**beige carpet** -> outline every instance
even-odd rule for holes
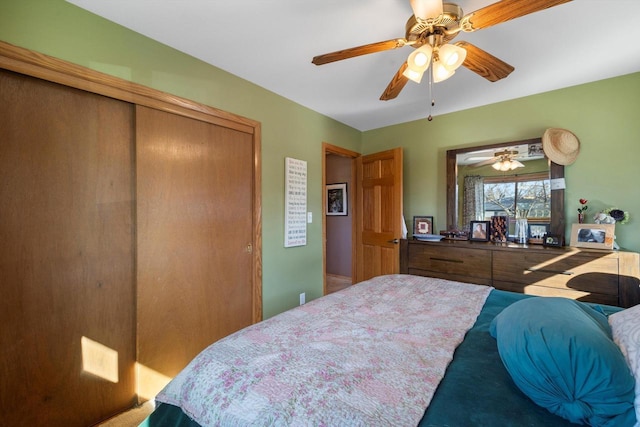
[[[148,401],[143,404],[97,425],[99,427],[137,427],[154,409],[154,401]]]
[[[341,276],[337,275],[327,274],[326,277],[327,294],[333,293],[346,288],[352,285],[352,278],[350,277]]]

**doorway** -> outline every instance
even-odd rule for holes
[[[322,149],[322,181],[323,255],[323,294],[326,295],[352,285],[355,268],[355,233],[356,227],[355,220],[356,216],[355,193],[356,175],[355,160],[361,154],[323,142]],[[347,184],[343,186],[339,186],[346,202],[346,209],[339,214],[328,214],[328,199],[327,186],[335,184]]]

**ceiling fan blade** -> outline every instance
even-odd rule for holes
[[[443,0],[410,0],[411,7],[413,11],[415,17],[425,20],[430,19],[435,19],[443,13]]]
[[[558,5],[571,1],[572,0],[502,0],[480,9],[465,16],[462,20],[461,26],[463,31],[469,32],[488,27]]]
[[[498,160],[496,157],[492,157],[492,158],[486,160],[471,164],[471,166],[475,168],[484,166],[489,165],[494,163]]]
[[[484,78],[492,82],[497,81],[506,77],[514,70],[514,67],[483,50],[467,42],[462,41],[454,44],[465,49],[467,53],[464,61],[462,65]]]
[[[313,58],[312,63],[316,65],[322,65],[328,63],[363,55],[373,53],[399,48],[405,46],[408,42],[404,39],[394,39],[380,42],[378,42],[351,48],[316,56]]]
[[[394,76],[379,99],[384,101],[393,99],[397,97],[407,83],[409,79],[402,74],[408,66],[407,61],[403,62],[398,71]]]

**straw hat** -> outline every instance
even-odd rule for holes
[[[549,128],[544,133],[542,137],[542,145],[545,155],[552,161],[560,165],[570,165],[575,161],[579,153],[580,147],[580,143],[577,137],[571,132],[565,129],[557,128]]]

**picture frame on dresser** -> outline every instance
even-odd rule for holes
[[[546,233],[543,237],[543,246],[548,247],[560,247],[564,246],[564,239],[562,235],[558,235]]]
[[[413,237],[425,236],[435,234],[433,231],[434,216],[413,216]]]
[[[549,223],[528,223],[528,228],[529,244],[543,244],[545,235],[547,235],[549,231]]]
[[[574,247],[598,249],[605,249],[609,250],[613,249],[615,237],[615,224],[590,224],[581,223],[577,224],[572,224],[572,228],[570,246]]]
[[[490,239],[491,221],[470,221],[470,229],[469,240],[473,241],[488,242]]]

